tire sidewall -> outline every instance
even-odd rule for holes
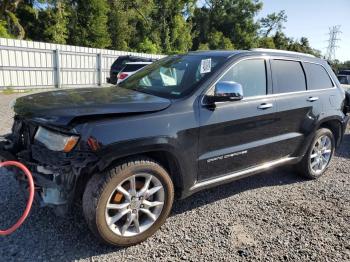
[[[164,222],[170,213],[173,201],[173,187],[171,179],[165,170],[158,165],[146,162],[128,167],[113,175],[110,180],[106,183],[97,203],[96,212],[96,223],[97,231],[104,241],[114,245],[127,246],[136,244],[143,241],[155,233]],[[107,224],[105,214],[106,205],[111,195],[122,181],[134,174],[141,173],[146,173],[144,172],[154,175],[162,184],[164,189],[165,199],[162,211],[158,218],[151,227],[144,232],[138,235],[130,237],[125,237],[119,236],[112,231]]]

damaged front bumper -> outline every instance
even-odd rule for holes
[[[57,215],[64,216],[70,209],[74,201],[76,194],[77,181],[82,174],[92,172],[93,166],[97,159],[93,153],[76,151],[73,153],[68,153],[51,151],[42,145],[35,144],[33,139],[35,135],[28,133],[28,129],[22,127],[19,134],[11,134],[0,138],[0,160],[16,160],[26,165],[31,172],[34,180],[36,191],[36,202],[43,206],[53,207]],[[27,182],[25,176],[19,172],[15,172],[15,176],[22,186],[26,186]],[[26,141],[22,140],[26,137]],[[12,129],[15,130],[16,126]]]

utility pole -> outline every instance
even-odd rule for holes
[[[328,61],[332,61],[335,60],[335,51],[337,47],[338,49],[337,42],[341,40],[337,37],[341,33],[340,29],[340,25],[336,25],[329,28],[329,37],[327,50],[326,55],[326,57]]]

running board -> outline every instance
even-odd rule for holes
[[[234,172],[227,175],[218,177],[200,182],[196,182],[190,189],[190,190],[193,194],[193,191],[197,191],[203,188],[210,187],[225,183],[239,179],[245,177],[264,171],[284,164],[291,163],[295,163],[299,160],[298,159],[297,157],[286,157],[288,158],[283,158],[278,160],[262,164],[262,165],[257,166],[237,172]]]

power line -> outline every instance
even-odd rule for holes
[[[341,34],[340,27],[340,25],[336,25],[329,28],[329,34],[328,45],[326,55],[327,60],[329,61],[333,61],[335,58],[335,52],[338,47],[337,42],[341,40],[337,36]]]

